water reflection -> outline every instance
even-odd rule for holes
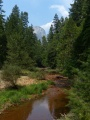
[[[49,89],[49,93],[46,95],[48,95],[48,99],[49,109],[51,113],[51,114],[53,117],[54,118],[60,118],[61,116],[61,114],[67,113],[69,110],[68,106],[67,108],[66,105],[68,102],[68,100],[65,93],[64,93],[62,89],[56,88],[58,89],[54,88],[50,88],[52,89]]]
[[[47,97],[44,97],[44,98],[38,101],[38,100],[33,104],[33,108],[31,114],[30,113],[27,120],[53,120],[53,119],[50,112],[49,108],[48,101]]]

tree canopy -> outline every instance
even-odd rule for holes
[[[0,68],[9,68],[10,70],[15,68],[17,72],[18,66],[22,69],[26,69],[33,70],[33,67],[49,67],[53,69],[57,69],[64,75],[68,76],[71,80],[72,85],[69,94],[70,101],[69,103],[71,110],[74,114],[74,120],[90,120],[90,109],[89,111],[90,105],[90,0],[74,0],[74,2],[71,6],[69,14],[69,18],[63,18],[62,16],[60,19],[56,13],[53,19],[53,22],[49,30],[47,37],[43,36],[42,41],[39,41],[36,36],[33,29],[33,25],[29,26],[28,15],[29,14],[25,11],[20,11],[19,7],[16,5],[12,8],[12,12],[11,13],[7,18],[6,20],[4,17],[5,13],[3,9],[3,2],[4,1],[0,0]]]

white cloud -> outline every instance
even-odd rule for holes
[[[63,17],[68,17],[69,13],[68,12],[65,8],[64,6],[60,5],[53,5],[49,8],[55,9],[54,8],[58,10]],[[48,33],[50,28],[51,24],[53,25],[53,21],[47,23],[45,24],[40,26],[47,32],[45,33]]]
[[[53,9],[57,9],[59,11],[57,12],[61,12],[59,13],[64,17],[68,17],[69,13],[68,12],[63,5],[53,5],[49,8]]]
[[[65,7],[66,5],[69,9],[70,5],[71,4],[75,1],[73,0],[63,0]]]
[[[59,3],[64,5],[66,8],[70,8],[70,4],[71,4],[75,1],[73,0],[61,0],[63,1],[59,0],[55,0],[53,1],[59,2]]]
[[[47,34],[50,28],[51,24],[54,24],[52,23],[53,21],[50,22],[45,24],[41,26],[46,32]]]

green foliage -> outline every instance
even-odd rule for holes
[[[43,36],[42,39],[42,51],[43,51],[41,56],[42,58],[42,65],[43,67],[47,67],[47,53],[48,43],[45,36]]]
[[[45,80],[45,71],[42,70],[42,71],[37,72],[36,74],[36,78],[39,80]]]
[[[77,65],[79,68],[82,64],[82,61],[86,61],[87,59],[88,53],[89,55],[90,43],[89,41],[90,37],[90,33],[89,35],[90,31],[90,20],[89,22],[90,17],[88,14],[88,17],[87,17],[83,26],[83,29],[81,33],[77,39],[76,40],[74,44],[74,56],[73,54],[74,58],[72,59],[74,59],[76,64],[74,65]]]
[[[87,0],[86,4],[87,8],[85,12],[86,12],[87,16],[85,19],[85,22],[83,24],[83,28],[80,34],[77,38],[74,43],[74,50],[72,51],[73,53],[73,58],[72,56],[73,62],[73,68],[77,68],[72,70],[75,70],[71,72],[75,73],[74,74],[74,78],[73,87],[70,91],[69,96],[70,100],[69,104],[71,108],[71,112],[75,113],[74,114],[74,119],[77,120],[89,120],[90,118],[90,91],[89,93],[90,89],[90,40],[89,42],[90,38],[90,33],[89,35],[90,27],[89,23],[90,15],[90,1]]]
[[[72,18],[75,22],[77,25],[78,26],[80,26],[82,22],[86,16],[86,9],[85,11],[86,7],[86,4],[84,4],[88,1],[84,0],[74,0],[74,2],[75,3],[71,4],[70,13],[70,17],[72,17]]]
[[[68,113],[67,115],[62,115],[60,119],[56,119],[59,120],[78,120],[74,117],[76,116],[72,113]]]
[[[57,55],[57,67],[60,68],[60,69],[65,71],[66,69],[69,73],[71,68],[72,62],[72,56],[73,52],[72,54],[73,46],[73,42],[74,44],[75,40],[79,33],[79,29],[76,25],[74,21],[73,22],[72,18],[68,18],[70,19],[66,20],[64,27],[61,29],[62,31],[60,35],[61,35],[60,40],[60,42],[57,47],[58,54]]]
[[[54,29],[52,24],[49,30],[49,33],[47,37],[48,42],[51,42],[53,38],[54,33]]]
[[[8,50],[7,55],[7,59],[8,63],[14,64],[14,63],[21,67],[22,68],[31,69],[29,70],[33,69],[33,66],[35,66],[36,60],[35,58],[36,54],[36,49],[37,39],[34,33],[33,32],[33,28],[32,26],[28,27],[28,13],[26,12],[21,12],[20,14],[20,11],[17,5],[16,4],[12,10],[12,12],[8,18],[6,22],[6,28],[7,42],[7,46]]]
[[[21,72],[20,67],[24,69],[33,70],[34,66],[43,67],[58,68],[59,70],[70,77],[73,77],[73,82],[72,80],[73,87],[70,92],[70,102],[69,104],[71,108],[71,112],[75,116],[71,115],[70,117],[66,116],[67,119],[82,120],[89,120],[90,118],[90,109],[89,111],[90,103],[90,80],[89,82],[90,76],[90,42],[90,0],[74,0],[74,2],[71,6],[69,18],[65,18],[61,17],[60,20],[57,14],[55,14],[53,21],[53,25],[51,25],[47,39],[44,36],[42,42],[37,40],[36,36],[33,32],[33,26],[28,26],[28,13],[26,12],[21,12],[20,14],[20,11],[17,5],[13,6],[12,12],[5,22],[4,19],[4,12],[2,8],[2,0],[0,0],[0,67],[2,67],[4,63],[4,62],[8,64],[7,65],[5,64],[3,68],[3,76],[5,80],[9,80],[14,86],[16,82],[16,80],[20,75]],[[44,90],[45,89],[47,88],[45,84],[42,84],[38,86],[34,85],[30,88],[29,86],[22,89],[21,88],[21,92],[15,91],[10,91],[3,96],[2,95],[3,93],[7,91],[0,92],[0,104],[4,104],[11,95],[12,97],[13,98],[8,100],[15,102],[20,101],[19,97],[24,99],[28,97],[28,95],[34,94],[36,93],[40,94],[42,91],[42,86]],[[35,71],[35,73],[31,72],[26,74],[29,74],[35,78],[40,79],[45,79],[45,71],[41,70],[43,71]],[[26,94],[26,96],[23,95]]]
[[[30,26],[26,28],[24,35],[24,41],[25,49],[24,50],[28,53],[29,57],[33,60],[34,63],[36,59],[36,55],[38,51],[38,46],[39,48],[37,38],[35,34],[33,33],[34,29],[33,31],[33,26]]]
[[[69,104],[72,109],[70,110],[75,114],[75,118],[81,120],[89,120],[90,118],[90,91],[89,93],[90,89],[90,73],[89,75],[90,71],[90,55],[88,55],[88,57],[87,62],[83,62],[82,69],[83,67],[82,71],[80,70],[77,71],[77,76],[75,77],[75,81],[72,89],[71,89],[69,93],[70,93],[69,98],[70,100]]]
[[[60,24],[59,18],[57,14],[55,14],[53,21],[54,26],[53,24],[54,28],[53,31],[54,33],[58,33],[59,31],[59,22]]]
[[[21,74],[21,70],[19,66],[10,64],[6,64],[8,65],[4,65],[2,75],[2,79],[6,81],[9,81],[14,87],[16,84],[16,82],[18,78],[19,78]]]
[[[41,70],[31,71],[28,73],[28,76],[32,78],[34,78],[38,80],[45,80],[46,70],[45,72],[42,68]]]
[[[47,57],[48,66],[52,68],[56,68],[56,63],[57,49],[56,51],[57,47],[57,43],[59,39],[58,32],[59,34],[59,26],[60,22],[57,14],[55,14],[53,21],[53,25],[51,25],[49,33],[47,38],[48,44]]]
[[[30,94],[31,95],[36,94],[41,94],[43,90],[46,90],[51,83],[52,85],[52,82],[51,81],[47,81],[47,82],[40,83],[31,85],[30,86],[26,86],[21,88],[18,88],[18,90],[8,90],[0,91],[0,110],[2,107],[3,106],[7,103],[14,104],[14,103],[18,103],[27,99],[31,98]]]
[[[48,45],[50,46],[48,49],[48,57],[47,55],[48,65],[52,68],[56,68],[56,54],[57,56],[56,46],[55,48],[56,44],[55,45],[53,41],[52,44]]]
[[[3,3],[2,0],[0,0],[0,68],[3,66],[4,62],[6,59],[7,50],[7,46],[5,45],[7,45],[7,41],[5,33],[5,29],[3,28],[5,28],[4,21],[5,23],[4,18],[4,14],[3,16],[4,12],[2,8],[3,5],[1,4]]]
[[[77,91],[79,91],[77,89],[75,90],[72,89],[70,92],[70,100],[69,105],[71,106],[71,110],[75,115],[75,117],[73,118],[80,120],[89,120],[90,118],[90,108],[89,110],[90,106],[90,103],[87,102],[83,100],[85,98],[81,97],[83,93],[80,93],[80,96]],[[87,97],[86,95],[85,97]],[[79,87],[80,87],[80,86],[79,85]],[[77,92],[77,93],[76,94],[76,92]]]

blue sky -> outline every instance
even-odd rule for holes
[[[29,25],[33,24],[33,26],[39,26],[43,27],[46,31],[47,33],[54,17],[55,13],[57,13],[59,17],[64,16],[62,17],[66,17],[68,16],[68,12],[70,7],[70,4],[73,3],[73,0],[3,0],[3,8],[6,12],[6,14],[5,12],[6,16],[9,16],[11,12],[13,7],[17,4],[20,10],[20,11],[24,11],[28,12],[29,18]]]

